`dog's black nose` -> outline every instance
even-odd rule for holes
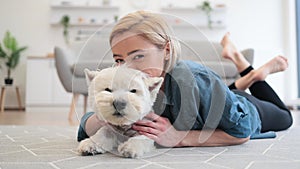
[[[118,111],[122,111],[121,110],[125,109],[126,106],[126,102],[125,101],[121,101],[116,100],[112,102],[114,103],[113,104],[114,108]]]

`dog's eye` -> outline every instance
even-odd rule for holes
[[[130,90],[131,93],[136,93],[138,91],[135,89]]]
[[[108,88],[105,88],[105,91],[110,92],[112,92],[112,90]]]
[[[123,64],[125,61],[122,59],[117,59],[114,61],[118,64]]]

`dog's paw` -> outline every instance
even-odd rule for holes
[[[145,153],[149,152],[154,149],[153,141],[149,139],[134,138],[130,138],[129,140],[120,145],[119,144],[118,150],[121,155],[128,158],[137,158],[142,157]]]
[[[129,158],[135,158],[139,157],[143,155],[143,151],[142,150],[138,148],[139,147],[135,145],[130,142],[126,142],[122,144],[118,147],[118,149],[119,153],[123,156]]]
[[[81,141],[78,147],[78,151],[82,156],[93,155],[105,153],[105,150],[98,146],[90,139],[86,139],[82,141]]]

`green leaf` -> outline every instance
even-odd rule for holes
[[[3,43],[6,48],[9,49],[10,45],[10,43],[11,35],[9,31],[7,31],[3,40]]]
[[[7,56],[6,52],[4,51],[0,43],[0,58],[6,58]]]
[[[7,66],[11,68],[12,69],[13,69],[18,65],[20,57],[20,53],[26,49],[27,49],[27,47],[23,47],[18,49],[12,53],[10,58],[9,58]]]
[[[16,53],[20,53],[28,48],[26,47],[22,47],[20,48],[15,50],[12,54]]]
[[[18,47],[16,39],[13,37],[12,37],[11,42],[10,46],[11,44],[10,48],[12,52],[16,51]]]
[[[8,68],[9,66],[12,70],[13,69],[18,65],[20,57],[20,53],[14,53],[8,63],[9,63],[9,64]]]
[[[16,37],[13,37],[9,31],[7,31],[5,36],[3,40],[3,42],[6,48],[13,52],[14,51],[18,48],[17,42],[15,38]]]
[[[63,15],[60,21],[60,22],[64,27],[68,27],[69,26],[70,18],[68,15],[64,15],[64,17]]]

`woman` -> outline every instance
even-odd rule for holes
[[[114,27],[110,36],[110,42],[114,60],[119,64],[127,64],[129,67],[140,70],[153,77],[164,77],[164,83],[161,89],[162,96],[159,96],[154,107],[159,107],[154,109],[155,113],[150,113],[147,117],[148,120],[141,120],[134,124],[132,128],[142,134],[154,140],[157,144],[167,147],[200,146],[218,146],[235,145],[244,143],[251,138],[262,138],[275,136],[271,131],[277,131],[284,130],[290,127],[292,123],[292,117],[289,111],[277,95],[272,89],[264,80],[269,74],[285,70],[288,67],[286,58],[280,56],[276,57],[255,71],[230,40],[229,33],[225,35],[221,43],[223,47],[223,57],[231,60],[236,66],[242,77],[228,88],[216,74],[207,68],[199,64],[189,61],[179,61],[180,50],[180,46],[168,25],[160,15],[148,12],[139,11],[127,15],[120,20]],[[95,114],[91,112],[85,115],[81,121],[81,125],[78,132],[78,142],[94,134],[105,123],[98,120]],[[249,89],[252,95],[248,94],[243,90]]]

